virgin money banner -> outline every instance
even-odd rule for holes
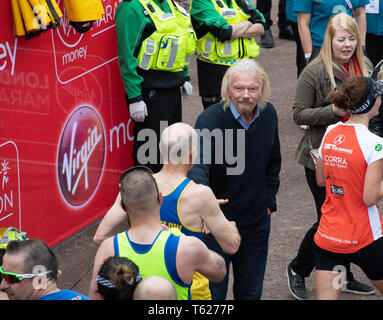
[[[77,33],[67,20],[63,1],[57,1],[63,13],[60,27],[28,40],[14,36],[10,1],[0,1],[0,17],[3,24],[0,33],[0,227],[16,227],[27,233],[30,238],[42,238],[51,245],[56,244],[103,216],[114,201],[118,190],[118,181],[121,171],[132,165],[131,155],[133,135],[118,64],[114,16],[119,0],[103,0],[105,14],[101,20],[96,21],[92,29],[83,34]]]

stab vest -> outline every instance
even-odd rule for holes
[[[239,60],[255,57],[259,55],[259,47],[254,39],[255,38],[239,38],[232,40],[228,40],[224,42],[220,41],[209,32],[197,40],[196,49],[196,55],[198,59],[211,63],[230,66]],[[233,8],[229,8],[223,0],[210,0],[213,4],[215,8],[224,19],[230,24],[236,24],[247,20],[251,17],[243,12],[243,11],[234,0],[231,1]]]
[[[179,4],[174,4],[172,0],[166,0],[172,13],[164,13],[160,7],[155,4],[153,0],[138,0],[145,9],[155,25],[156,31],[143,41],[138,56],[139,68],[146,70],[158,70],[174,72],[182,71],[184,67],[190,64],[190,59],[195,50],[196,36],[194,31],[191,26],[191,21],[190,16]]]

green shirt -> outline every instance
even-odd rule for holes
[[[137,56],[143,40],[156,30],[154,24],[138,0],[133,0],[129,1],[122,1],[117,9],[115,18],[117,38],[119,63],[122,80],[129,100],[135,99],[141,101],[141,89],[146,76],[153,78],[149,81],[151,85],[157,81],[161,89],[168,84],[171,87],[181,86],[187,73],[187,68],[181,72],[173,72],[170,78],[174,78],[174,81],[169,81],[169,76],[168,74],[165,81],[161,80],[163,73],[169,74],[169,72],[163,71],[143,71],[138,72],[138,63]],[[166,13],[172,13],[168,5],[167,1],[152,0]]]
[[[224,29],[228,29],[229,25],[225,19],[219,14],[210,0],[193,0],[190,9],[190,13],[193,19],[200,25],[205,25]],[[232,7],[230,2],[229,8]],[[223,0],[224,1],[227,3],[227,1]]]

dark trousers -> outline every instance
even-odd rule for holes
[[[366,36],[366,47],[367,55],[375,67],[383,58],[383,36],[376,35],[367,33]],[[370,124],[370,128],[372,132],[383,138],[383,101],[379,109],[379,114],[371,120]]]
[[[370,59],[374,66],[376,66],[383,58],[383,35],[376,35],[367,33],[366,36],[366,49],[368,58]]]
[[[219,283],[210,282],[210,288],[212,296],[212,300],[225,300],[226,298],[228,287],[230,262],[232,263],[234,280],[233,285],[233,295],[235,300],[260,300],[262,295],[264,275],[266,267],[268,248],[268,244],[270,229],[270,217],[268,216],[255,226],[243,227],[239,227],[239,231],[242,239],[239,250],[234,255],[230,255],[223,252],[221,248],[213,236],[204,234],[202,239],[208,248],[216,252],[222,256],[226,262],[227,274],[223,281]]]
[[[309,169],[305,167],[305,173],[307,182],[311,192],[313,195],[317,212],[317,220],[307,232],[303,239],[301,243],[298,251],[298,255],[291,261],[292,270],[303,277],[308,277],[314,268],[315,267],[313,246],[314,242],[314,236],[318,228],[321,215],[321,208],[325,200],[326,192],[325,187],[319,187],[316,182],[316,175],[314,170]],[[347,270],[347,280],[351,282],[354,278],[350,270],[350,264],[345,266]]]
[[[199,95],[201,96],[204,109],[207,109],[208,107],[221,101],[221,86],[222,80],[229,66],[221,65],[214,64],[202,61],[197,58],[197,71],[199,90]]]
[[[303,69],[306,65],[306,60],[304,56],[303,48],[302,47],[298,29],[298,27],[297,23],[289,20],[287,20],[292,29],[294,35],[294,39],[296,43],[296,58],[297,74],[297,78],[298,78]]]
[[[272,0],[258,0],[257,3],[257,9],[264,15],[266,22],[266,29],[270,29],[273,23],[271,17]],[[288,26],[288,23],[286,17],[286,5],[285,0],[280,0],[278,6],[278,29],[282,29]]]
[[[321,49],[322,48],[314,45],[312,45],[312,53],[310,57],[309,62],[313,61],[319,54],[319,53]]]
[[[143,89],[142,92],[143,99],[147,106],[148,114],[144,122],[135,122],[133,129],[134,139],[133,150],[132,155],[135,165],[141,164],[147,166],[152,169],[154,173],[159,172],[162,167],[158,145],[160,140],[161,128],[161,121],[165,121],[169,126],[174,123],[182,121],[182,112],[181,91],[179,87],[171,90],[165,90]],[[139,133],[144,137],[143,141],[138,141]],[[149,157],[149,151],[156,156],[153,158]],[[145,151],[145,157],[142,157],[144,149]],[[148,163],[146,160],[150,158]]]

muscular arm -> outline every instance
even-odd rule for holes
[[[198,199],[199,209],[200,218],[204,221],[204,223],[220,245],[223,251],[229,254],[233,254],[236,253],[239,247],[241,239],[237,228],[234,221],[228,221],[220,209],[218,202],[210,188],[202,185],[196,185],[197,190],[196,195],[192,198]]]
[[[209,280],[213,282],[221,282],[226,274],[226,267],[224,259],[219,255],[213,251],[208,249],[206,245],[202,241],[195,237],[191,236],[184,236],[180,237],[176,260],[177,272],[184,283],[189,284],[191,283],[194,272],[196,271],[202,274]]]
[[[115,202],[106,214],[99,225],[93,238],[93,242],[99,246],[103,240],[120,232],[127,229],[129,225],[127,213],[123,210],[120,204],[121,202],[121,197],[119,192]]]
[[[96,254],[93,267],[93,271],[92,278],[89,291],[89,297],[93,300],[101,300],[104,298],[96,291],[98,290],[97,285],[96,279],[101,266],[107,258],[114,255],[113,242],[113,237],[111,237],[103,241],[98,250]]]

